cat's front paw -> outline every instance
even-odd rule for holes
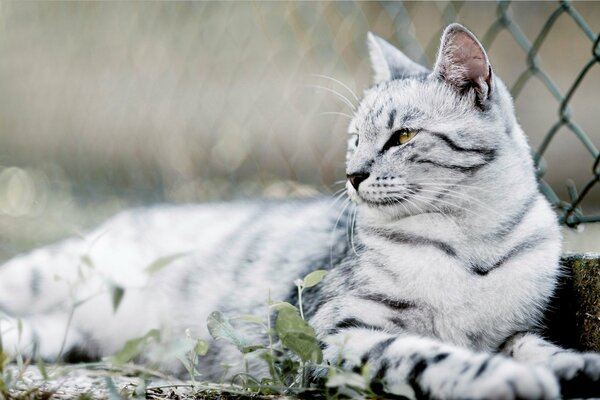
[[[527,366],[501,357],[491,357],[487,362],[487,368],[477,369],[474,375],[465,374],[461,392],[456,394],[456,398],[485,399],[556,399],[560,397],[560,389],[557,378],[548,368]]]
[[[564,397],[595,397],[600,396],[600,353],[580,353],[569,351],[561,351],[552,357],[550,364],[551,368],[560,380],[561,384],[561,392]]]

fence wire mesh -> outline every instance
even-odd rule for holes
[[[372,2],[244,2],[134,3],[8,2],[0,4],[0,257],[83,230],[120,209],[141,202],[184,202],[247,196],[286,196],[337,190],[343,177],[348,102],[355,103],[354,94],[369,86],[371,74],[365,43],[367,30],[373,31],[399,47],[410,57],[431,67],[444,25],[456,21],[466,24],[483,40],[498,75],[508,84],[515,98],[516,112],[534,148],[542,190],[568,225],[600,221],[600,156],[598,150],[600,87],[600,2]]]
[[[572,227],[581,223],[600,222],[600,213],[585,214],[580,206],[585,198],[600,181],[600,153],[590,137],[573,116],[570,103],[577,90],[590,76],[589,71],[600,62],[600,34],[594,32],[572,2],[564,0],[555,3],[555,7],[531,42],[519,24],[514,19],[510,1],[499,0],[497,4],[497,18],[492,22],[481,38],[483,46],[489,49],[493,47],[495,40],[502,31],[507,31],[522,51],[527,64],[509,89],[515,100],[519,97],[530,79],[538,79],[556,101],[556,120],[544,136],[534,153],[541,190],[559,213],[561,222]],[[544,69],[540,54],[541,48],[560,17],[572,19],[583,34],[591,53],[588,59],[579,67],[580,69],[566,91],[562,91],[549,74]],[[547,166],[543,157],[555,136],[565,126],[571,135],[570,140],[580,141],[589,154],[589,158],[579,161],[590,166],[591,176],[579,190],[571,178],[566,182],[568,198],[560,198],[550,185],[543,179]],[[441,14],[446,24],[456,21],[460,10],[465,2],[457,1],[447,3],[441,7]],[[401,26],[406,26],[407,11],[403,4],[387,3],[390,12]],[[420,48],[421,54],[433,54],[438,44],[437,37],[425,44],[426,51]],[[592,133],[597,137],[600,130],[597,123]],[[399,36],[410,37],[406,32],[399,32]]]
[[[571,111],[570,103],[576,91],[589,75],[590,70],[600,62],[600,34],[594,32],[583,17],[570,1],[561,1],[550,15],[537,36],[531,43],[512,17],[509,2],[503,1],[498,4],[498,18],[490,27],[483,38],[484,45],[490,46],[501,29],[508,31],[526,54],[527,60],[527,67],[519,76],[511,88],[511,92],[514,97],[518,97],[528,81],[533,78],[538,78],[557,101],[557,120],[547,132],[534,157],[538,170],[538,174],[542,179],[546,169],[543,157],[552,140],[562,127],[567,127],[572,136],[572,140],[577,140],[581,142],[590,154],[591,177],[579,192],[573,181],[568,181],[568,191],[569,199],[561,200],[547,183],[541,179],[541,188],[543,192],[560,213],[562,222],[572,227],[580,223],[600,221],[600,214],[585,214],[580,206],[585,197],[600,180],[600,153],[588,135],[576,121]],[[558,87],[549,74],[544,71],[539,55],[540,49],[558,19],[563,17],[572,19],[588,40],[591,56],[583,65],[572,83],[564,94]],[[597,136],[599,131],[597,127],[594,132]]]

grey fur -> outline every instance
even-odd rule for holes
[[[560,272],[561,239],[555,215],[538,191],[534,169],[525,135],[517,123],[510,94],[497,76],[481,68],[480,60],[490,63],[481,45],[467,29],[455,23],[446,29],[435,70],[430,74],[380,38],[368,36],[376,78],[375,86],[366,91],[349,126],[350,138],[346,157],[348,174],[363,174],[361,183],[345,185],[353,207],[323,198],[277,202],[248,202],[186,206],[165,206],[124,212],[81,240],[73,239],[14,258],[0,269],[0,307],[24,322],[21,341],[13,334],[4,335],[5,349],[24,348],[37,341],[39,354],[50,359],[58,355],[69,306],[68,292],[82,299],[109,279],[128,289],[118,312],[113,315],[108,292],[84,304],[74,316],[66,350],[86,349],[102,356],[118,350],[126,341],[159,326],[176,336],[189,329],[194,336],[208,337],[204,322],[211,311],[219,310],[237,315],[263,313],[269,290],[272,298],[296,302],[295,280],[318,268],[330,270],[321,284],[305,292],[304,311],[323,345],[326,360],[356,369],[367,363],[375,390],[406,394],[407,384],[416,396],[483,399],[556,398],[563,383],[577,376],[597,383],[600,376],[600,355],[557,352],[536,335],[519,333],[536,330]],[[200,368],[207,378],[221,376],[221,364],[234,364],[240,360],[235,349],[222,342],[215,342]],[[143,271],[155,259],[173,254],[185,254],[152,277]],[[477,57],[475,61],[456,51],[462,39]],[[89,254],[95,268],[78,268],[82,254]],[[399,136],[417,132],[410,142],[400,145]],[[72,283],[82,272],[85,281]],[[466,76],[472,84],[462,85]]]

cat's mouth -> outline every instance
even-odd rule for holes
[[[392,191],[388,191],[366,190],[357,192],[357,197],[359,197],[362,202],[372,207],[387,207],[404,206],[408,203],[410,203],[411,198],[417,194],[419,190],[418,186],[414,185],[414,187],[408,187],[401,189],[396,189]]]
[[[407,200],[409,196],[405,196],[399,198],[397,197],[378,200],[363,199],[363,202],[369,206],[374,207],[390,207],[397,206],[401,204]]]

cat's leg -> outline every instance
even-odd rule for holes
[[[325,350],[325,357],[332,363],[342,359],[342,365],[348,368],[368,368],[373,389],[380,388],[388,393],[405,394],[407,385],[413,390],[417,398],[426,397],[452,399],[555,399],[559,397],[559,386],[556,378],[549,369],[539,366],[531,366],[519,363],[504,356],[473,352],[467,349],[445,344],[433,339],[409,335],[395,335],[363,328],[350,328],[330,338],[328,346]]]
[[[582,353],[562,348],[551,343],[532,333],[520,333],[511,337],[502,347],[502,352],[518,361],[533,364],[548,366],[560,380],[562,395],[569,397],[577,397],[600,396],[600,353]]]

